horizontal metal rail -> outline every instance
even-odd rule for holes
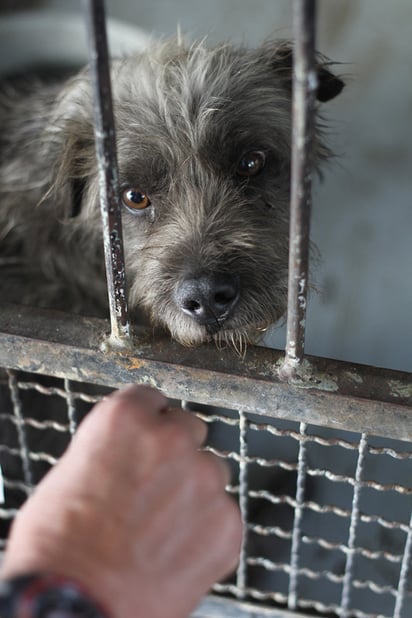
[[[288,384],[278,378],[278,367],[282,364],[283,354],[279,351],[251,346],[243,361],[230,350],[217,350],[213,345],[203,345],[201,355],[198,349],[185,348],[167,338],[154,340],[139,335],[139,344],[133,352],[118,350],[101,351],[101,343],[110,328],[106,321],[67,314],[3,304],[0,308],[0,366],[113,387],[133,382],[149,384],[162,390],[169,397],[230,408],[256,414],[397,439],[412,441],[412,374],[307,356],[304,367],[305,377]]]
[[[267,608],[259,604],[259,605],[217,597],[211,595],[205,598],[198,608],[191,616],[191,618],[285,618],[296,618],[296,613],[278,608]],[[299,613],[299,618],[311,618],[308,614]]]

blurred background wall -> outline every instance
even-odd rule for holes
[[[346,77],[347,87],[340,97],[326,106],[325,113],[329,121],[330,144],[338,156],[326,169],[323,183],[315,182],[312,237],[319,250],[320,260],[312,267],[312,281],[316,290],[311,293],[308,315],[307,351],[313,354],[412,371],[412,36],[412,2],[407,0],[319,0],[318,49],[342,64],[336,70]],[[291,0],[107,0],[108,13],[112,17],[143,28],[155,36],[175,33],[178,25],[191,37],[208,35],[212,42],[229,39],[255,45],[270,35],[291,36]],[[63,13],[81,11],[80,0],[45,0],[36,3],[4,0],[3,10],[33,8],[56,11],[64,23]],[[268,338],[270,345],[283,346],[284,329],[277,327]]]

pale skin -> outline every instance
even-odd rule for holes
[[[186,618],[215,581],[221,579],[234,569],[238,559],[242,533],[239,509],[223,489],[229,480],[227,467],[212,455],[198,450],[206,438],[206,425],[191,414],[180,409],[169,409],[167,401],[159,392],[149,388],[132,386],[118,392],[98,404],[84,420],[65,454],[39,485],[16,517],[0,574],[4,578],[32,572],[45,572],[72,578],[84,585],[94,599],[104,607],[111,618]]]

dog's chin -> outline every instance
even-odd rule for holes
[[[151,309],[147,316],[154,327],[170,333],[171,337],[180,344],[186,347],[198,347],[206,343],[215,344],[218,349],[228,348],[233,350],[239,356],[244,357],[248,345],[258,344],[263,338],[266,330],[276,322],[283,313],[283,309],[265,318],[261,315],[258,321],[256,315],[237,314],[222,323],[216,322],[210,325],[199,324],[194,320],[169,306],[163,305],[163,313]]]
[[[240,357],[244,357],[248,345],[258,343],[263,337],[269,325],[258,326],[254,325],[246,328],[241,328],[231,327],[228,323],[227,327],[223,326],[212,332],[207,327],[193,323],[189,328],[183,331],[169,326],[167,326],[173,338],[182,345],[188,347],[197,347],[207,343],[214,343],[218,349],[230,348]]]

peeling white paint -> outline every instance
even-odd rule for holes
[[[396,397],[412,397],[412,384],[404,384],[396,380],[391,380],[387,383],[389,384],[391,394]]]
[[[344,372],[345,377],[346,377],[350,380],[359,384],[361,384],[363,383],[363,379],[360,375],[355,372],[349,371],[345,371],[347,372]]]

